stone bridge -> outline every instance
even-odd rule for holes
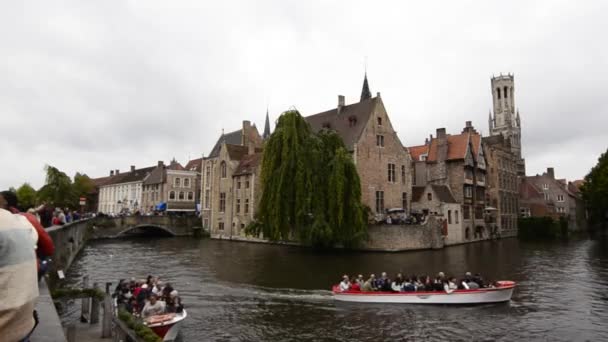
[[[144,234],[152,234],[170,236],[183,236],[192,235],[195,229],[201,226],[200,218],[193,216],[128,216],[114,218],[100,217],[90,220],[89,225],[93,239],[100,238],[115,238],[125,236]]]

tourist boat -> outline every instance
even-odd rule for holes
[[[172,313],[160,315],[152,316],[148,317],[145,321],[145,324],[166,342],[174,341],[177,337],[182,321],[187,317],[187,313],[185,309],[180,313]]]
[[[395,303],[418,304],[476,304],[506,302],[511,299],[516,283],[512,281],[497,281],[495,287],[470,290],[456,290],[449,294],[443,291],[429,292],[424,291],[410,292],[373,292],[347,291],[341,292],[338,285],[333,286],[333,295],[336,300],[348,302],[375,303]]]

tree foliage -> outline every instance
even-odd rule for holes
[[[26,210],[35,206],[36,204],[37,191],[27,182],[22,185],[16,190],[16,194],[18,201],[19,206],[21,210]]]
[[[89,204],[92,200],[92,196],[91,194],[95,188],[93,181],[85,174],[80,174],[82,173],[77,172],[73,179],[73,186],[72,184],[73,191],[72,195],[74,196],[73,200],[74,202],[72,206],[76,208],[79,204],[80,197],[85,197]]]
[[[323,131],[317,134],[313,133],[309,125],[296,110],[289,110],[280,116],[275,130],[266,144],[262,163],[261,178],[263,190],[258,210],[258,222],[249,228],[249,233],[256,234],[263,233],[264,237],[273,240],[292,240],[296,239],[314,246],[327,247],[336,244],[341,244],[348,247],[358,244],[366,235],[366,227],[361,197],[360,181],[354,163],[342,140],[334,131]]]
[[[74,202],[74,192],[72,186],[72,179],[63,172],[52,166],[48,165],[45,168],[46,174],[45,185],[39,190],[38,195],[39,200],[54,206],[63,207],[73,206]]]
[[[589,218],[592,224],[604,226],[605,228],[608,223],[608,151],[604,152],[598,160],[598,162],[585,177],[585,181],[581,189],[583,198],[589,213]]]

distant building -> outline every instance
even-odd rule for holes
[[[415,186],[440,185],[447,187],[455,200],[461,205],[461,213],[454,213],[454,222],[460,221],[462,242],[472,241],[491,237],[493,226],[487,225],[485,211],[488,199],[486,195],[486,159],[482,145],[481,136],[475,129],[469,120],[460,134],[454,135],[447,134],[445,128],[436,129],[436,137],[428,139],[424,145],[407,148],[412,158],[412,172]]]
[[[157,165],[143,181],[142,210],[145,213],[154,211],[158,209],[169,212],[195,212],[197,200],[196,195],[198,191],[197,183],[200,173],[195,170],[187,170],[179,163],[174,158],[169,165],[165,165],[163,161],[159,161]]]
[[[255,192],[259,187],[254,185],[259,184],[257,168],[259,164],[260,156],[263,140],[256,127],[251,125],[250,121],[243,121],[242,129],[226,134],[222,134],[207,157],[203,158],[202,165],[201,194],[201,213],[203,227],[209,231],[212,238],[222,238],[245,237],[244,229],[254,216],[256,206],[253,202],[258,196]]]
[[[352,104],[346,105],[344,96],[338,96],[338,103],[336,107],[323,112],[305,117],[306,120],[316,132],[326,129],[335,131],[342,139],[353,158],[360,179],[362,199],[363,204],[368,206],[373,214],[380,216],[385,215],[386,210],[392,208],[402,208],[409,212],[411,197],[411,162],[409,154],[405,150],[393,127],[379,92],[376,97],[372,98],[366,74],[365,76],[360,101]]]
[[[461,205],[456,201],[447,185],[436,185],[428,184],[425,186],[414,186],[412,190],[412,201],[411,208],[413,212],[421,213],[425,215],[434,214],[444,220],[444,227],[446,228],[443,233],[444,237],[444,241],[446,245],[462,243],[465,239],[460,213],[461,211]]]
[[[98,212],[109,213],[119,213],[125,211],[133,212],[141,208],[142,198],[142,185],[144,180],[155,167],[149,167],[137,169],[132,165],[129,172],[121,173],[118,169],[110,171],[110,177],[103,182],[99,189],[99,195]]]
[[[563,217],[568,220],[568,224],[569,230],[574,231],[586,228],[586,217],[583,203],[579,193],[577,193],[576,188],[572,183],[568,183],[565,179],[555,179],[554,168],[547,168],[547,171],[541,175],[531,176],[525,177],[525,181],[533,185],[535,189],[542,193],[547,206],[552,206],[555,208],[553,217]],[[524,215],[537,216],[531,209],[524,207],[520,210]],[[526,193],[520,194],[523,200]],[[526,188],[521,190],[527,190]]]
[[[488,137],[483,137],[482,143],[487,161],[487,194],[489,197],[489,201],[488,205],[497,210],[497,223],[500,235],[506,237],[517,236],[518,227],[519,201],[518,159],[511,149],[510,140],[505,139],[503,135],[496,135]]]
[[[514,77],[512,74],[506,75],[502,75],[491,78],[491,87],[493,98],[493,114],[489,112],[489,128],[491,136],[501,135],[509,142],[511,151],[517,157],[518,170],[517,172],[519,176],[525,176],[525,161],[522,157],[521,134],[521,121],[519,111],[515,106],[514,99]]]

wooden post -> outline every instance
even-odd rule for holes
[[[106,338],[111,337],[111,331],[113,311],[112,304],[112,300],[111,295],[107,294],[104,298],[104,308],[102,324],[102,338]]]
[[[88,297],[84,297],[86,298],[82,298],[81,311],[81,316],[80,320],[84,323],[89,322],[90,318],[90,305],[91,299]],[[89,277],[84,275],[83,280],[83,286],[82,284],[83,289],[88,287],[89,281]]]
[[[100,302],[98,298],[97,297],[93,297],[91,303],[90,324],[95,324],[99,323],[99,310]],[[99,283],[93,283],[93,288],[99,290],[100,290],[98,284]]]
[[[75,324],[71,324],[67,326],[67,330],[66,337],[68,342],[76,342],[76,328]]]

